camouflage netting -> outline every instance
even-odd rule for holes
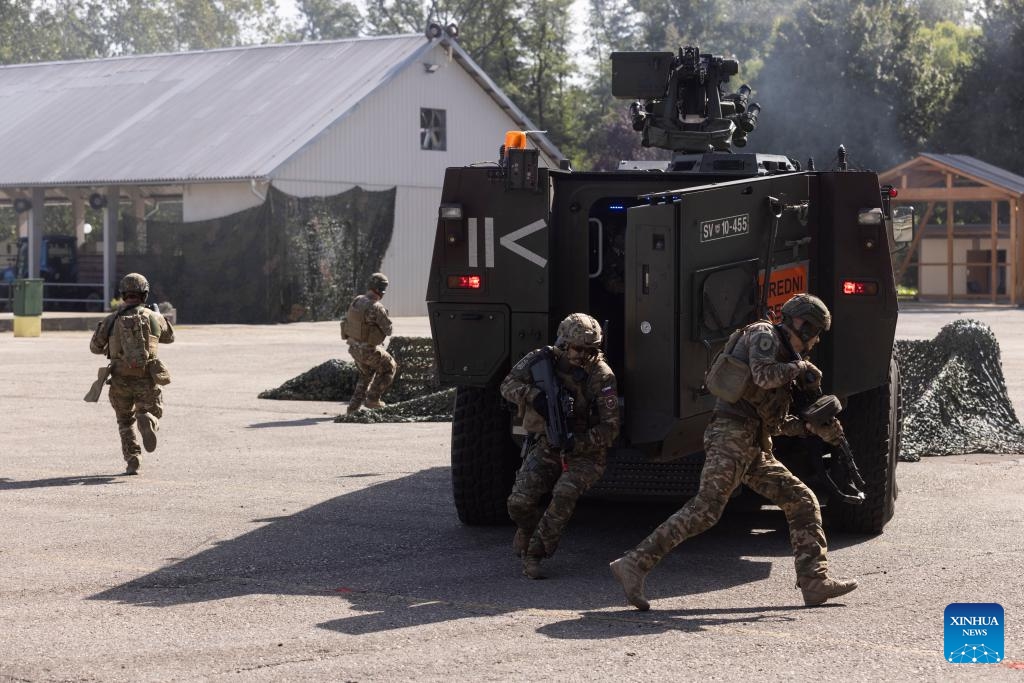
[[[122,218],[125,241],[132,247],[119,261],[119,270],[143,272],[151,282],[153,301],[171,301],[176,308],[179,320],[195,323],[256,323],[338,319],[355,295],[362,292],[370,274],[379,270],[392,236],[395,211],[395,189],[371,193],[358,187],[331,197],[295,198],[271,188],[263,205],[214,220],[188,223],[147,221],[143,232],[131,218]]]
[[[398,367],[393,385],[382,398],[390,405],[384,409],[337,416],[335,422],[416,422],[451,421],[455,389],[442,389],[436,380],[432,339],[396,336],[391,339],[388,349],[395,359]],[[278,388],[261,392],[258,398],[288,400],[307,400],[348,402],[358,378],[358,371],[352,362],[332,359],[286,382]]]
[[[899,459],[916,462],[921,456],[979,453],[1024,453],[1024,427],[1018,421],[1005,386],[997,340],[987,325],[971,320],[959,320],[944,327],[933,341],[897,341],[894,352],[900,365],[903,402],[903,427]],[[383,398],[389,405],[385,409],[335,417],[335,422],[408,422],[451,421],[455,389],[441,389],[436,380],[432,341],[428,338],[393,337],[388,348],[399,364],[394,384]],[[334,358],[290,380],[276,389],[263,391],[258,398],[348,402],[358,375],[353,363]]]
[[[904,417],[900,450],[900,460],[916,461],[925,456],[983,453],[1024,453],[1024,429],[1018,420],[1008,396],[1001,366],[999,344],[989,327],[977,321],[962,319],[944,326],[933,341],[898,341],[894,352],[900,365]]]

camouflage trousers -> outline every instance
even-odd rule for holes
[[[685,540],[706,530],[718,521],[733,491],[742,483],[781,508],[786,517],[798,578],[825,577],[827,573],[826,544],[819,504],[813,492],[774,457],[770,450],[762,450],[760,443],[760,422],[756,420],[741,421],[718,418],[710,423],[703,436],[706,455],[698,493],[650,534],[631,553],[642,570],[649,571],[670,551]]]
[[[566,456],[566,468],[564,472],[560,455],[549,451],[545,442],[538,441],[531,446],[517,474],[513,489],[507,501],[509,515],[523,533],[530,538],[527,555],[538,557],[549,557],[553,554],[581,496],[600,479],[605,469],[606,450],[576,453]],[[546,508],[541,505],[548,494],[552,497]]]
[[[391,385],[395,376],[397,365],[393,357],[381,346],[370,347],[350,344],[349,351],[359,372],[359,376],[349,404],[357,407],[367,400],[374,401],[379,400]]]
[[[136,378],[132,377],[115,376],[110,379],[109,399],[115,413],[120,435],[122,454],[126,461],[135,456],[139,456],[141,452],[134,428],[137,420],[137,414],[148,413],[154,418],[154,427],[162,416],[162,391],[149,376]]]

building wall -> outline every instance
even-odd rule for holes
[[[188,222],[203,221],[236,213],[262,204],[265,199],[266,186],[247,182],[238,182],[234,183],[200,183],[185,185],[183,189],[183,221]]]
[[[919,263],[939,263],[943,265],[919,266],[919,293],[923,296],[947,296],[948,291],[947,240],[943,238],[926,238],[921,240]],[[958,238],[953,240],[953,263],[963,263],[967,261],[967,251],[972,250],[991,250],[991,237],[980,238]],[[958,265],[953,267],[953,297],[977,294],[977,292],[968,292],[968,266]],[[998,249],[1009,253],[1010,242],[1008,238],[998,239]],[[987,277],[987,270],[973,269],[977,272],[981,272],[983,277]],[[1008,273],[1002,277],[1008,277]]]
[[[382,267],[393,281],[386,301],[392,315],[426,315],[425,293],[444,171],[447,167],[495,161],[506,131],[519,127],[455,60],[449,61],[444,48],[437,46],[408,66],[281,167],[274,174],[272,185],[293,196],[329,196],[359,185],[366,189],[397,188],[395,230]],[[444,152],[420,149],[420,107],[446,110],[447,148]],[[427,73],[423,62],[439,65],[435,73]],[[558,166],[541,153],[541,165]]]

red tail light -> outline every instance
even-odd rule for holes
[[[447,278],[447,286],[451,289],[482,289],[482,277],[478,275],[449,275]]]
[[[842,293],[845,295],[863,295],[868,296],[877,295],[878,291],[878,286],[877,282],[868,281],[842,280]]]

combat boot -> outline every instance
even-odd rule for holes
[[[854,590],[859,586],[855,579],[834,579],[827,576],[823,578],[815,577],[798,579],[797,585],[801,589],[804,601],[806,606],[815,606],[823,604],[829,599],[844,595]]]
[[[527,577],[534,580],[544,578],[540,564],[541,558],[534,555],[525,555],[523,563],[523,574]]]
[[[368,399],[365,403],[365,407],[369,409],[381,409],[386,407],[386,403],[379,399]]]
[[[644,585],[647,572],[640,568],[638,562],[628,553],[609,564],[612,573],[622,586],[628,602],[641,611],[648,611],[650,606],[644,594],[645,589]]]
[[[140,467],[140,460],[138,456],[133,455],[126,460],[126,475],[136,475]]]
[[[157,441],[156,432],[159,428],[157,420],[154,416],[146,412],[142,412],[137,414],[137,421],[144,447],[147,452],[152,452],[156,449]]]

